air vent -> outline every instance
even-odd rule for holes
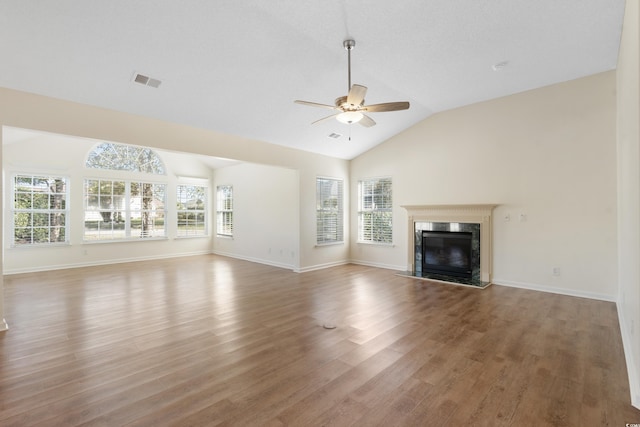
[[[343,135],[335,133],[332,133],[327,136],[330,138],[337,139],[341,137]]]
[[[155,88],[158,88],[162,82],[160,80],[138,73],[134,73],[133,82],[147,86]]]

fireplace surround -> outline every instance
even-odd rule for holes
[[[484,288],[489,285],[492,279],[492,211],[498,205],[488,204],[467,204],[463,205],[410,205],[402,206],[408,213],[408,246],[407,273],[416,277],[467,285]],[[471,248],[468,255],[458,254],[454,256],[469,256],[468,274],[457,274],[445,271],[435,271],[429,268],[425,268],[423,262],[423,237],[424,233],[435,232],[434,238],[440,232],[443,236],[450,232],[455,237],[463,237],[461,233],[471,235],[470,244]],[[462,240],[455,244],[461,248],[452,249],[456,252],[464,252]],[[451,245],[446,242],[436,242],[434,246]]]

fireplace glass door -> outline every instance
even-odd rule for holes
[[[472,242],[472,232],[433,231],[422,231],[422,271],[428,273],[459,277],[472,278],[472,264],[471,260]]]

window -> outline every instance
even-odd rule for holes
[[[207,236],[206,220],[207,216],[206,209],[206,201],[207,187],[195,185],[178,185],[177,190],[177,236],[181,237],[198,236]]]
[[[68,196],[67,179],[62,177],[23,175],[16,175],[13,182],[14,186],[13,215],[13,245],[24,245],[62,243],[68,242],[67,224],[68,212],[67,204]]]
[[[148,148],[111,143],[101,143],[94,148],[88,155],[86,163],[86,168],[139,172],[161,175],[165,175],[165,168],[162,161],[153,150]]]
[[[216,206],[217,212],[217,235],[232,236],[233,234],[233,191],[232,186],[229,185],[217,186],[217,202]]]
[[[85,179],[84,184],[84,241],[162,237],[166,236],[165,219],[166,185],[135,180]],[[148,148],[111,143],[100,143],[89,154],[85,164],[87,168],[144,173],[158,175],[165,175],[165,168],[163,162],[155,152]]]
[[[379,178],[359,181],[358,190],[359,195],[358,216],[358,239],[360,242],[392,244],[392,183],[391,178]]]
[[[165,236],[165,184],[157,184],[145,182],[117,180],[86,179],[84,183],[85,218],[84,223],[84,240],[88,241],[97,240],[114,240],[119,239],[161,237]]]
[[[343,181],[338,179],[324,178],[318,177],[316,181],[316,197],[317,203],[316,207],[317,227],[317,244],[324,244],[338,242],[343,242],[343,223],[344,219],[343,198]]]

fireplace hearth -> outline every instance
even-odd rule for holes
[[[491,282],[492,246],[492,223],[491,214],[495,205],[427,205],[425,206],[402,206],[408,211],[409,243],[407,270],[404,274],[423,279],[440,281],[482,288],[489,286]]]

